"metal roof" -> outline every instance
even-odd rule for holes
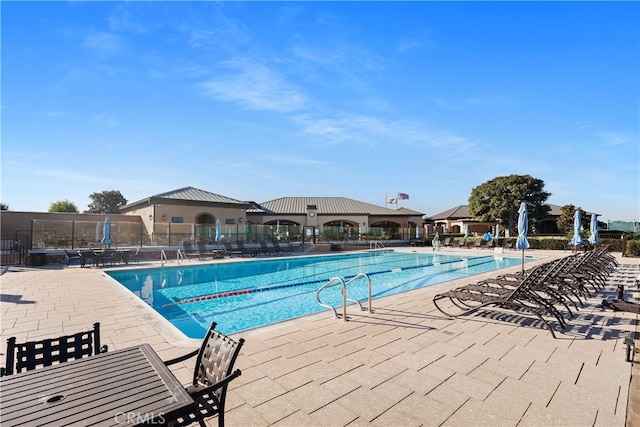
[[[125,212],[134,208],[139,205],[143,205],[149,203],[157,203],[163,200],[172,201],[177,204],[187,204],[191,205],[198,204],[213,204],[236,205],[242,208],[246,208],[256,204],[251,202],[242,201],[228,197],[191,187],[182,188],[154,195],[127,205],[120,209]]]
[[[455,207],[431,216],[430,219],[436,220],[449,219],[464,219],[471,218],[471,215],[469,213],[468,205],[460,205]]]
[[[158,198],[175,200],[179,200],[199,202],[207,202],[233,204],[246,204],[248,203],[239,200],[213,193],[192,187],[186,187],[151,196],[153,198]]]
[[[353,214],[394,216],[423,215],[423,213],[405,208],[396,209],[392,209],[356,200],[343,197],[285,197],[260,203],[261,209],[250,209],[247,211],[256,213],[260,212],[276,214],[296,214],[305,215],[308,211],[307,207],[314,204],[316,212],[320,215],[325,214]]]
[[[470,214],[468,205],[460,205],[453,208],[443,211],[428,218],[432,220],[457,219],[470,219],[474,218]],[[546,204],[550,207],[549,216],[557,216],[561,215],[561,206],[552,204]]]

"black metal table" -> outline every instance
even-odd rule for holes
[[[180,383],[148,344],[111,352],[0,378],[0,424],[4,427],[24,424],[29,426],[74,425],[95,425],[106,426],[152,424],[164,424],[170,421],[176,414],[193,407],[195,403]]]

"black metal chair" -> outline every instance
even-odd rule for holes
[[[102,263],[102,266],[106,266],[108,264],[114,266],[117,262],[117,251],[114,249],[106,249],[99,255],[98,260],[98,264]]]
[[[185,388],[197,404],[195,410],[188,413],[179,414],[176,419],[172,421],[172,425],[184,426],[198,421],[201,426],[205,426],[204,420],[217,414],[219,427],[224,427],[224,409],[229,382],[241,375],[240,369],[232,371],[236,359],[244,342],[242,338],[236,341],[215,330],[216,323],[212,322],[200,349],[180,357],[165,362],[166,366],[187,360],[197,354],[197,359],[192,384]]]
[[[100,344],[100,322],[95,322],[92,330],[40,341],[33,341],[21,343],[16,343],[16,337],[12,337],[7,340],[7,347],[5,368],[0,368],[0,376],[10,375],[24,371],[33,370],[40,366],[50,366],[55,363],[59,363],[107,352],[108,347]]]

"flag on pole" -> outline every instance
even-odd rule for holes
[[[397,204],[397,198],[388,197],[386,203],[389,204]]]
[[[398,193],[397,198],[399,200],[405,200],[409,199],[409,195],[405,193]]]

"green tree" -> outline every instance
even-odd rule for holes
[[[0,210],[10,210],[9,205],[5,204],[0,202]]]
[[[73,203],[66,199],[51,203],[48,212],[66,212],[77,213],[79,212],[77,206]]]
[[[487,222],[494,221],[514,232],[518,216],[518,212],[521,202],[527,202],[529,220],[534,226],[534,231],[539,222],[549,214],[550,207],[545,203],[550,194],[544,191],[544,182],[529,175],[512,175],[497,177],[473,188],[468,201],[470,214],[478,220]]]
[[[127,200],[119,191],[113,190],[108,191],[104,191],[100,193],[93,193],[89,196],[92,201],[92,203],[88,205],[90,213],[101,213],[105,214],[118,213],[121,206],[127,205]]]

